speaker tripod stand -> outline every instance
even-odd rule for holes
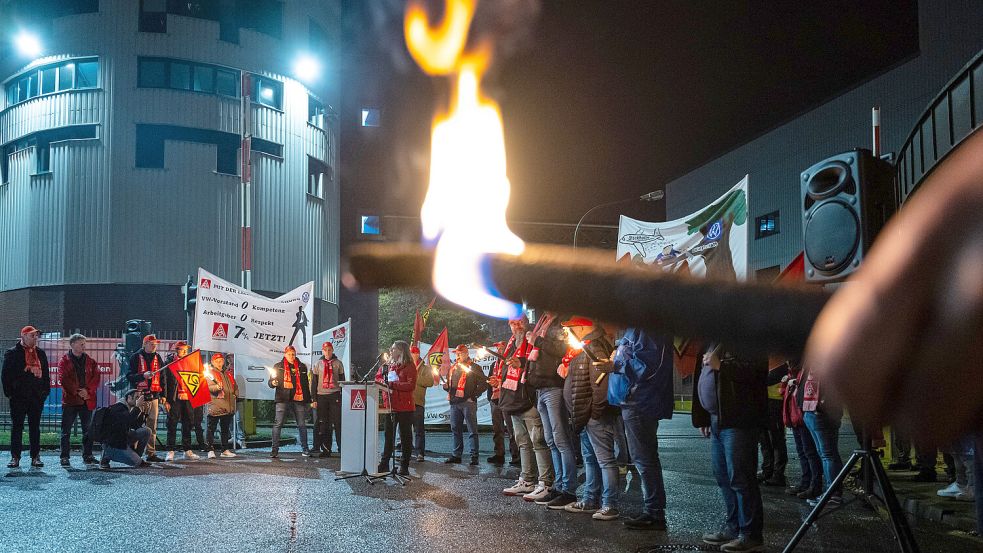
[[[803,522],[784,549],[782,553],[791,553],[803,538],[808,530],[820,517],[824,508],[832,497],[835,490],[840,489],[854,467],[860,463],[860,489],[856,497],[865,502],[871,509],[876,509],[874,499],[882,499],[888,513],[895,539],[902,553],[921,553],[906,517],[880,460],[872,450],[871,439],[864,434],[861,448],[855,450],[833,482],[828,486],[816,505]],[[877,497],[872,485],[875,478],[884,498]]]

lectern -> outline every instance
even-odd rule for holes
[[[373,382],[342,382],[342,440],[340,474],[375,476],[374,470],[379,464],[379,436],[378,427],[379,415],[389,411],[381,408],[381,398],[384,393],[389,394],[386,386]],[[387,401],[385,407],[389,407]]]

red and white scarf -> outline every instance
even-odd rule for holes
[[[296,358],[292,365],[285,357],[283,360],[284,374],[284,380],[283,385],[285,389],[294,389],[293,401],[303,401],[303,391],[300,379],[299,362]]]
[[[162,391],[160,380],[160,376],[159,365],[160,365],[159,356],[153,353],[153,356],[150,368],[148,369],[145,357],[142,353],[138,356],[140,363],[140,375],[150,371],[154,372],[150,384],[150,392],[159,393]],[[144,379],[137,387],[145,388],[148,385]]]
[[[31,347],[23,346],[25,350],[25,372],[29,372],[36,378],[41,378],[42,374],[42,369],[39,357],[37,353],[37,347]]]
[[[333,363],[333,359],[323,359],[322,360],[323,365],[322,386],[325,390],[330,390],[334,388],[335,384],[335,377]]]
[[[515,367],[509,365],[503,382],[502,387],[513,392],[517,390],[519,384],[525,382],[525,371],[523,366]],[[528,355],[532,351],[532,347],[527,340],[522,339],[522,344],[514,354],[514,357],[520,359],[527,359]],[[512,340],[510,340],[510,346],[514,341],[514,335]]]

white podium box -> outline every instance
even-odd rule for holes
[[[387,388],[379,383],[342,382],[342,441],[340,473],[351,474],[360,474],[365,467],[370,474],[374,474],[380,458],[378,425],[380,410],[380,395]]]

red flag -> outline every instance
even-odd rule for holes
[[[424,328],[427,323],[432,309],[436,300],[436,296],[435,295],[429,304],[422,315],[422,321]],[[422,328],[421,330],[421,336],[422,334]]]
[[[413,328],[413,332],[412,345],[418,345],[422,335],[425,325],[424,321],[421,317],[419,309],[416,310]]]
[[[445,379],[451,368],[450,362],[448,336],[446,326],[438,336],[428,352],[427,361],[431,368],[438,370],[441,377]]]
[[[803,282],[805,278],[804,259],[804,254],[802,252],[794,258],[784,270],[774,279],[774,283],[778,284],[795,283],[799,283]]]
[[[195,350],[188,355],[172,363],[168,367],[178,382],[178,386],[187,392],[192,407],[197,408],[210,402],[211,397],[203,371],[203,366],[201,361],[200,350]]]

